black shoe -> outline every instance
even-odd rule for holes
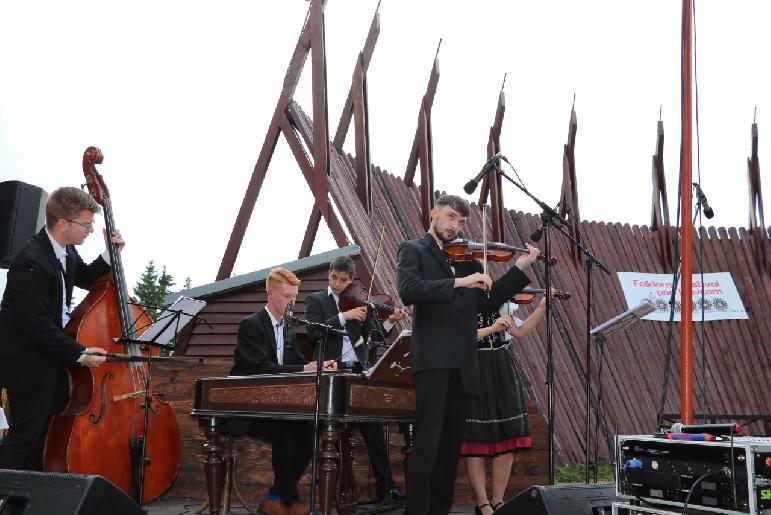
[[[393,487],[384,492],[378,492],[377,498],[377,502],[381,503],[388,502],[397,501],[401,501],[405,499],[404,493],[397,488]]]
[[[483,515],[482,508],[486,507],[484,506],[488,506],[494,511],[496,510],[495,509],[490,503],[486,503],[480,506],[475,506],[474,511],[475,515]]]
[[[496,511],[505,504],[504,503],[503,501],[500,502],[492,506],[494,512],[495,511]]]

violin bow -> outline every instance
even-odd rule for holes
[[[375,261],[374,259],[372,274],[370,283],[369,288],[367,292],[367,297],[366,301],[370,299],[371,293],[376,275],[377,265],[381,251],[385,228],[385,224],[383,222],[381,229],[378,246],[376,252]]]

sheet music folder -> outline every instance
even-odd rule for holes
[[[399,336],[376,363],[370,368],[364,371],[364,375],[368,380],[386,382],[390,383],[413,384],[411,373],[411,364],[410,351],[411,331],[407,330],[403,330]]]
[[[598,326],[590,331],[590,335],[594,336],[597,339],[605,339],[612,334],[631,325],[639,319],[656,310],[655,306],[649,302],[643,302],[635,306]]]

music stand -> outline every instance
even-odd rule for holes
[[[411,334],[411,330],[403,330],[398,337],[388,348],[376,363],[371,367],[363,372],[364,376],[369,380],[381,381],[393,383],[408,384],[412,384],[410,350]]]
[[[149,424],[149,412],[151,408],[152,398],[150,387],[152,379],[152,362],[157,361],[182,361],[186,358],[168,357],[153,357],[150,352],[146,357],[135,353],[139,350],[132,346],[138,345],[153,346],[161,348],[175,348],[168,343],[194,318],[199,319],[197,315],[205,306],[207,302],[186,297],[180,296],[173,304],[169,306],[147,330],[138,338],[116,338],[116,342],[132,347],[128,349],[130,357],[114,358],[110,361],[133,362],[147,362],[147,371],[144,387],[143,424],[142,443],[136,489],[132,488],[134,499],[141,509],[143,502],[144,480],[144,469],[146,462],[146,454],[147,436]]]
[[[602,396],[602,382],[601,373],[603,360],[604,344],[609,336],[628,327],[641,318],[655,311],[655,306],[647,300],[614,317],[591,330],[589,335],[594,336],[595,345],[599,348],[598,367],[598,376],[599,384],[595,414],[595,426],[594,481],[597,482],[597,470],[598,448],[597,444],[600,419]],[[586,405],[590,406],[590,387],[591,376],[588,363],[585,378],[587,386],[587,394]],[[587,422],[585,438],[587,453],[590,445],[589,425]],[[589,465],[587,461],[586,468],[587,482]],[[589,414],[587,410],[587,419]]]

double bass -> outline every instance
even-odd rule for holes
[[[158,497],[167,490],[175,478],[181,462],[181,437],[175,417],[169,405],[160,399],[147,382],[149,376],[146,362],[137,361],[131,362],[108,362],[97,368],[89,368],[76,365],[67,369],[70,379],[70,399],[63,412],[53,417],[47,437],[44,454],[44,470],[48,471],[102,475],[140,504]],[[93,283],[88,294],[73,312],[64,332],[87,347],[98,346],[110,353],[125,353],[138,358],[158,355],[158,347],[143,348],[136,344],[122,345],[114,342],[114,338],[135,339],[152,321],[140,307],[130,303],[119,250],[116,244],[108,242],[111,272]],[[89,192],[103,208],[107,234],[113,234],[115,226],[109,193],[95,165],[102,163],[103,157],[99,148],[89,147],[83,155],[83,168]]]

